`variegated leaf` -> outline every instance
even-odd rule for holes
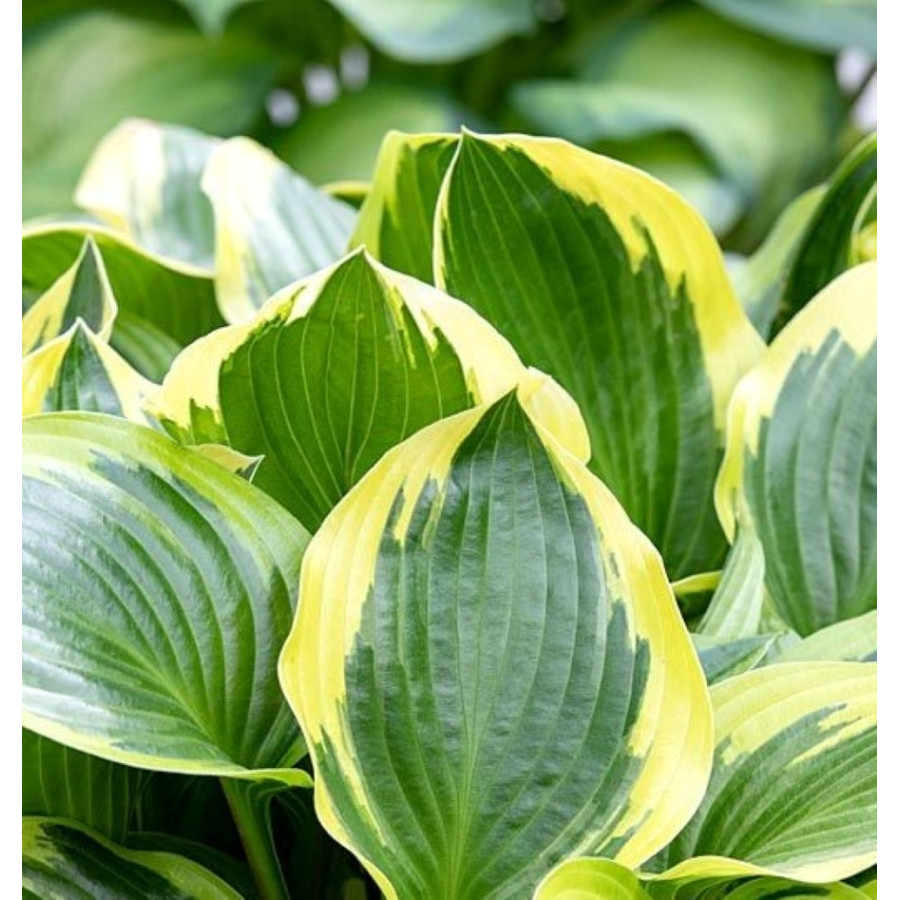
[[[74,263],[41,294],[24,314],[22,322],[22,355],[27,355],[61,336],[80,321],[104,338],[110,335],[117,312],[117,305],[103,261],[93,240],[86,238]]]
[[[264,457],[253,480],[314,531],[337,502],[386,451],[427,424],[480,403],[494,400],[521,382],[529,383],[527,403],[574,453],[585,460],[589,454],[584,426],[574,402],[551,380],[526,370],[509,344],[470,308],[431,287],[383,267],[360,250],[312,278],[279,294],[250,323],[223,328],[185,350],[172,367],[157,401],[157,415],[168,430],[184,442],[223,442],[245,454]]]
[[[170,853],[129,850],[110,842],[95,832],[64,819],[29,817],[22,820],[22,869],[23,897],[62,900],[82,900],[86,898],[115,898],[119,900],[240,900],[240,895],[226,883],[198,864],[180,856]]]
[[[797,315],[738,386],[729,409],[728,446],[716,490],[716,504],[726,533],[733,538],[737,520],[756,534],[764,550],[766,590],[777,614],[801,636],[845,618],[861,615],[876,604],[876,262],[854,267],[832,283]]]
[[[474,307],[508,337],[526,362],[549,372],[572,394],[586,420],[593,453],[591,468],[609,485],[635,522],[661,551],[672,579],[716,567],[724,555],[725,542],[713,510],[712,491],[724,441],[725,412],[733,387],[760,355],[763,344],[733,294],[716,241],[698,214],[667,187],[637,170],[557,140],[514,136],[482,137],[464,134],[442,188],[435,227],[435,272],[438,284]]]
[[[137,372],[105,342],[101,340],[80,319],[67,332],[25,357],[22,366],[22,415],[26,416],[46,412],[77,410],[106,413],[127,418],[142,424],[150,424],[154,421],[145,411],[149,399],[159,388]]]
[[[200,189],[201,178],[208,158],[220,141],[183,126],[162,125],[139,119],[128,119],[111,132],[97,146],[78,184],[75,199],[79,205],[151,253],[197,269],[199,275],[212,276],[214,245],[213,213],[208,199]]]
[[[834,173],[828,185],[790,258],[778,309],[772,328],[777,333],[817,294],[849,267],[877,258],[875,223],[877,196],[877,137],[874,133],[865,137],[851,152]]]
[[[26,816],[45,816],[65,818],[89,827],[114,840],[120,840],[126,833],[141,786],[142,772],[80,752],[23,728],[22,733],[22,814]]]
[[[112,761],[161,770],[259,778],[266,770],[294,764],[302,752],[302,740],[273,676],[276,656],[290,624],[295,601],[298,566],[308,537],[305,531],[272,500],[244,480],[148,428],[108,416],[84,413],[53,413],[23,421],[23,721],[27,728],[74,748]],[[295,783],[308,783],[300,770],[282,770],[274,776]]]
[[[283,687],[303,727],[316,771],[316,807],[323,825],[362,860],[388,897],[520,897],[530,892],[558,860],[577,853],[608,854],[630,866],[642,862],[675,836],[702,796],[710,759],[711,720],[704,680],[656,551],[633,526],[609,491],[510,396],[433,424],[385,455],[329,516],[310,544],[302,569],[300,610],[278,666]]]
[[[154,255],[134,244],[126,235],[104,225],[84,222],[32,224],[23,230],[22,259],[23,288],[30,297],[47,290],[77,259],[86,237],[90,237],[97,246],[114,296],[121,310],[138,317],[165,334],[169,340],[183,346],[222,324],[223,320],[218,310],[211,278],[198,272],[197,268]]]
[[[454,135],[410,135],[392,131],[385,136],[377,159],[371,188],[361,208],[350,246],[364,246],[377,258],[392,268],[427,282],[433,280],[434,216],[441,184],[455,152],[459,138]]]
[[[202,180],[202,187],[212,204],[215,218],[215,279],[219,306],[227,322],[240,323],[249,320],[271,295],[288,285],[332,263],[344,254],[357,212],[351,207],[317,189],[279,160],[268,150],[248,138],[235,138],[221,144],[211,155]]]
[[[772,875],[814,882],[838,881],[863,870],[875,861],[876,747],[876,663],[809,662],[774,665],[723,681],[711,688],[716,724],[716,752],[711,781],[699,810],[668,850],[669,878],[721,877],[725,875]]]

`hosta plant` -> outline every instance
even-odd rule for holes
[[[728,270],[711,229],[688,202],[644,172],[553,138],[390,133],[365,191],[325,194],[248,138],[224,140],[135,119],[118,127],[97,147],[74,196],[83,214],[26,224],[23,240],[23,885],[30,896],[251,898],[738,898],[875,896],[876,357],[875,136],[866,139],[822,187],[794,201],[757,253]]]

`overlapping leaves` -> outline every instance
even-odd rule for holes
[[[673,578],[716,564],[725,547],[712,509],[711,494],[720,458],[725,410],[733,385],[758,357],[762,344],[734,298],[713,236],[689,205],[648,176],[560,142],[515,137],[483,138],[466,134],[461,140],[390,137],[385,145],[375,186],[361,211],[355,239],[364,242],[388,264],[419,273],[432,262],[435,282],[474,307],[508,337],[524,359],[553,375],[572,395],[582,410],[591,440],[593,470],[610,485],[632,517],[661,550]],[[434,208],[434,246],[426,229],[404,230],[404,210],[426,222]],[[450,143],[457,145],[450,163]]]

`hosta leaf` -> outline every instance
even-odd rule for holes
[[[484,50],[508,36],[531,31],[535,23],[532,3],[528,0],[490,0],[476,4],[461,0],[430,0],[424,3],[417,0],[330,0],[373,44],[391,56],[408,62],[433,63],[457,60]]]
[[[418,134],[456,131],[469,117],[448,93],[429,87],[401,81],[372,80],[361,91],[344,91],[334,103],[304,110],[297,123],[274,140],[273,147],[279,156],[315,183],[371,179],[379,148],[393,130]]]
[[[358,251],[308,281],[279,295],[249,324],[224,328],[188,348],[173,365],[158,401],[158,416],[167,429],[182,440],[223,442],[246,454],[264,457],[253,480],[299,518],[313,532],[336,503],[386,451],[425,425],[479,403],[494,400],[525,379],[536,388],[527,399],[542,421],[585,460],[589,454],[584,426],[573,401],[550,380],[528,372],[507,342],[469,307],[420,282],[387,269]]]
[[[126,236],[103,225],[73,222],[27,225],[23,232],[22,255],[23,288],[30,291],[45,291],[76,260],[86,237],[90,236],[98,248],[115,298],[121,310],[144,320],[182,346],[224,323],[216,304],[212,278],[197,274],[196,268],[157,257],[133,244]]]
[[[370,185],[368,181],[348,180],[340,180],[323,184],[321,188],[326,194],[344,202],[358,210],[369,193]]]
[[[69,748],[23,728],[22,733],[22,814],[28,816],[36,815],[66,818],[90,827],[115,840],[119,839],[125,834],[139,790],[142,773],[138,770],[119,765]]]
[[[253,481],[256,472],[262,460],[262,456],[251,456],[241,453],[226,445],[211,443],[193,445],[188,448],[216,463],[228,471],[239,475],[249,481]]]
[[[24,724],[34,731],[96,756],[133,765],[164,770],[238,776],[295,763],[303,744],[273,677],[276,655],[289,626],[296,594],[297,569],[308,536],[276,503],[237,476],[150,429],[110,417],[84,413],[56,413],[24,420],[23,549],[23,674]]]
[[[865,896],[856,889],[840,882],[810,884],[772,876],[752,877],[752,867],[725,861],[717,865],[719,876],[673,878],[667,873],[657,876],[646,876],[643,883],[628,869],[607,859],[579,858],[561,863],[545,880],[534,895],[534,900],[650,900],[772,900],[777,897],[784,900],[861,900]]]
[[[791,47],[741,28],[688,3],[626,24],[622,29],[603,33],[590,47],[579,80],[544,80],[518,85],[512,103],[542,131],[580,143],[617,140],[621,159],[641,165],[629,155],[629,141],[674,131],[688,136],[729,184],[739,191],[740,209],[751,217],[744,231],[753,239],[790,200],[819,177],[819,169],[829,161],[839,120],[839,95],[831,64],[816,53]]]
[[[80,321],[105,338],[110,334],[117,312],[117,304],[102,260],[94,242],[89,238],[84,242],[74,263],[29,307],[22,320],[22,351],[26,355],[59,337]]]
[[[803,640],[785,649],[777,658],[776,662],[827,661],[874,661],[877,657],[877,612],[873,610],[868,613],[821,629]]]
[[[203,867],[224,881],[244,899],[258,896],[258,891],[248,865],[212,847],[181,837],[165,833],[143,831],[130,833],[126,842],[129,850],[171,853],[186,858]],[[214,824],[221,826],[222,822],[218,821]]]
[[[716,755],[710,784],[698,812],[668,850],[669,877],[718,877],[730,861],[723,857],[771,870],[768,874],[811,881],[835,881],[861,871],[875,861],[876,741],[876,665],[872,663],[820,663],[777,664],[723,681],[711,688],[716,724]]]
[[[833,52],[848,47],[860,47],[876,55],[876,0],[698,0],[715,12],[755,29],[789,41]]]
[[[740,528],[727,558],[721,577],[709,606],[697,629],[702,634],[718,639],[737,640],[756,635],[760,628],[764,598],[765,560],[761,543],[755,533],[747,528]]]
[[[578,403],[587,423],[593,455],[591,467],[614,491],[633,520],[661,551],[672,579],[715,568],[724,553],[724,539],[713,512],[712,489],[721,456],[726,405],[736,381],[758,358],[763,345],[732,293],[716,241],[699,216],[673,192],[641,172],[557,140],[511,136],[484,138],[465,134],[443,185],[436,225],[435,267],[438,284],[472,305],[509,338],[524,360],[554,375]]]
[[[136,116],[190,126],[206,132],[226,136],[245,132],[256,124],[267,95],[287,62],[271,45],[234,32],[209,41],[188,23],[150,21],[148,15],[126,16],[103,11],[85,11],[81,11],[37,32],[23,47],[22,93],[23,166],[25,218],[69,208],[78,177],[98,141],[125,118]]]
[[[124,417],[145,425],[154,421],[144,412],[148,399],[159,388],[138,373],[107,344],[101,340],[79,319],[69,331],[27,356],[22,363],[22,416],[46,412],[76,410],[104,413]]]
[[[115,898],[119,900],[240,900],[240,896],[223,881],[199,865],[183,857],[168,853],[127,850],[108,841],[95,832],[63,819],[28,817],[22,821],[22,864],[23,896],[64,900],[80,900],[84,898]]]
[[[110,345],[140,373],[154,383],[161,382],[175,357],[181,349],[180,345],[165,332],[138,316],[120,309],[109,341]]]
[[[680,132],[649,132],[645,135],[626,140],[602,140],[590,143],[590,149],[621,160],[654,176],[677,192],[698,211],[716,235],[729,235],[746,210],[746,193],[718,169],[714,163],[688,136]]]
[[[650,895],[643,889],[637,876],[627,868],[610,860],[590,858],[580,858],[565,862],[556,867],[540,884],[534,894],[534,900],[630,900],[650,900]]]
[[[317,813],[329,832],[358,855],[389,897],[524,897],[560,858],[580,851],[612,855],[630,866],[640,863],[673,836],[695,808],[707,779],[711,734],[706,686],[657,555],[600,482],[528,416],[512,394],[497,402],[439,421],[388,453],[330,515],[311,543],[302,569],[299,613],[279,663],[280,681],[305,731],[315,768]]]
[[[776,221],[763,243],[753,255],[739,263],[732,273],[734,286],[744,308],[757,330],[764,338],[770,335],[788,274],[788,268],[807,227],[819,206],[826,189],[824,185],[808,190],[788,205]]]
[[[226,320],[233,323],[246,321],[278,290],[330,264],[343,255],[356,215],[354,209],[320,191],[281,162],[269,151],[247,138],[235,138],[220,145],[211,156],[201,184],[213,206],[215,217],[215,278],[219,305]]]
[[[861,251],[859,236],[873,214],[877,187],[877,136],[873,133],[861,141],[836,171],[805,229],[803,236],[791,257],[778,312],[773,328],[776,333],[822,289],[845,270],[858,263],[875,257],[875,251],[864,242]]]
[[[79,182],[75,196],[76,203],[153,254],[198,268],[200,274],[212,276],[214,247],[213,213],[208,199],[200,189],[201,177],[208,158],[219,141],[185,127],[160,125],[144,120],[130,119],[115,128],[97,146]]]
[[[726,532],[733,537],[736,516],[760,538],[765,558],[765,585],[776,612],[801,636],[875,608],[876,596],[876,263],[867,263],[849,270],[814,299],[776,339],[755,368],[738,385],[729,410],[728,447],[716,491],[717,507]]]
[[[410,135],[392,131],[384,137],[376,163],[371,190],[361,208],[351,242],[352,246],[365,245],[370,252],[390,267],[428,282],[433,279],[433,221],[440,187],[457,147],[458,139],[454,134]]]
[[[773,634],[753,635],[737,638],[721,638],[695,632],[691,636],[708,683],[712,684],[727,678],[740,674],[761,664],[775,642],[777,636]]]

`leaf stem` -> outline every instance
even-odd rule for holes
[[[255,784],[238,779],[221,778],[221,783],[235,822],[252,872],[262,900],[289,900],[289,895],[273,841],[268,815],[270,796],[254,797]]]

